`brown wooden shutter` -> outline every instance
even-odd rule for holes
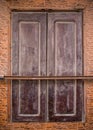
[[[48,43],[47,62],[47,75],[49,76],[53,75],[51,76],[79,76],[83,74],[82,69],[82,13],[80,12],[64,12],[60,13],[49,13],[48,16]],[[59,81],[55,80],[57,81],[49,81],[48,84],[49,89],[48,90],[49,94],[47,95],[49,96],[48,99],[49,105],[48,103],[48,108],[49,114],[48,112],[49,121],[80,121],[82,120],[83,108],[83,84],[81,80],[69,80]]]
[[[82,65],[82,12],[53,12],[49,13],[39,12],[13,12],[12,17],[12,75],[29,76],[68,76],[79,76],[83,74]],[[25,80],[23,81],[13,80],[12,83],[12,120],[15,121],[81,121],[83,117],[83,82],[80,80],[66,80],[44,81],[30,81]],[[47,25],[48,22],[48,27]]]
[[[20,12],[13,12],[12,19],[12,75],[31,76],[38,76],[36,75],[42,76],[46,75],[46,17],[45,13],[40,13]],[[15,80],[13,81],[12,82],[12,120],[15,121],[45,121],[46,117],[46,82],[44,81],[21,81]]]

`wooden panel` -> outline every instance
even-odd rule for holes
[[[58,21],[54,23],[55,31],[54,29],[55,33],[54,35],[55,41],[55,75],[58,76],[69,76],[76,75],[76,27],[75,22],[65,21]],[[76,89],[76,85],[74,81],[56,81],[55,86],[55,112],[56,116],[67,116],[69,113],[71,117],[72,114],[75,114],[76,108],[76,95],[75,93]]]
[[[36,75],[40,75],[40,42],[40,23],[38,22],[20,22],[19,27],[19,51],[19,75],[25,76],[28,75],[28,76],[32,75],[32,76]],[[21,115],[28,116],[32,116],[39,115],[40,113],[40,83],[37,81],[22,81],[20,82],[19,91],[19,114]]]
[[[47,67],[48,65],[47,74],[49,76],[53,75],[58,76],[76,76],[82,75],[82,16],[81,12],[68,12],[58,13],[54,12],[56,13],[49,13],[48,16],[48,21],[49,19],[48,26],[48,51],[47,56],[48,54],[48,58]],[[79,94],[77,90],[81,90],[82,87],[83,89],[82,81],[72,80],[71,81],[65,80],[63,81],[57,80],[54,81],[56,82],[52,81],[48,82],[49,90],[49,104],[48,108],[49,114],[49,120],[52,121],[71,121],[82,120],[82,110],[78,110],[82,108],[83,102],[83,96],[84,95],[80,96],[82,92],[83,91],[79,91]],[[78,101],[80,101],[81,102],[77,104]]]
[[[17,41],[16,39],[14,43],[14,40],[13,43],[12,54],[13,52],[12,59],[12,73],[13,75],[28,76],[41,76],[46,75],[46,29],[46,20],[45,13],[13,13],[13,41],[14,39],[16,35],[17,37]],[[45,111],[46,103],[46,82],[44,81],[29,81],[25,80],[23,81],[19,80],[21,81],[17,81],[17,84],[14,80],[12,83],[13,91],[12,98],[13,106],[12,104],[13,117],[12,115],[13,121],[44,121],[46,118],[46,109]],[[16,98],[14,98],[14,95],[16,95]],[[17,29],[15,27],[16,25]],[[15,58],[14,56],[15,54]],[[16,90],[15,88],[16,86]]]
[[[65,115],[63,116],[71,115],[69,116],[76,114],[76,85],[75,81],[70,81],[64,80],[66,81],[56,81],[55,86],[55,91],[54,89],[55,93],[54,107],[55,115],[57,116],[61,116]]]
[[[41,59],[40,54],[40,23],[38,22],[20,22],[19,27],[19,51],[20,49],[19,54],[19,75],[25,76],[27,75],[31,75],[35,76],[36,75],[40,75],[40,57]]]
[[[23,81],[22,80],[21,85],[19,89],[19,113],[20,115],[24,115],[24,117],[27,113],[28,116],[32,116],[39,115],[40,113],[40,90],[41,92],[40,87],[40,82],[38,85],[38,81]]]
[[[54,34],[55,40],[55,75],[60,76],[76,75],[76,27],[75,22],[65,22],[57,21],[59,22],[55,22],[55,28],[54,32],[55,30],[55,36]]]

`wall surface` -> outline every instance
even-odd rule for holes
[[[73,10],[82,9],[83,11],[83,40],[84,60],[84,74],[87,75],[93,75],[93,0],[0,0],[0,75],[9,75],[10,73],[10,66],[11,62],[10,58],[11,52],[10,54],[11,46],[10,48],[11,42],[11,12],[13,9],[20,10],[37,10],[41,9],[68,10]],[[26,123],[13,123],[9,120],[10,116],[9,109],[10,111],[9,105],[10,107],[9,101],[11,96],[10,89],[9,90],[10,83],[8,82],[0,81],[0,130],[93,130],[93,81],[85,81],[84,88],[86,89],[84,90],[85,96],[85,108],[86,114],[85,121],[84,123],[80,122],[68,123],[30,123],[32,122]]]

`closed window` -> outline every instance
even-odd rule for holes
[[[12,15],[12,75],[15,76],[73,76],[78,76],[83,75],[82,62],[82,12],[49,12],[51,13],[45,12],[13,12]],[[82,121],[83,115],[83,84],[82,80],[12,80],[12,121],[34,121],[43,122],[48,121],[52,122],[57,121]]]

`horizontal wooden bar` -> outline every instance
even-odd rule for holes
[[[5,80],[93,80],[93,76],[0,76],[0,79]]]

